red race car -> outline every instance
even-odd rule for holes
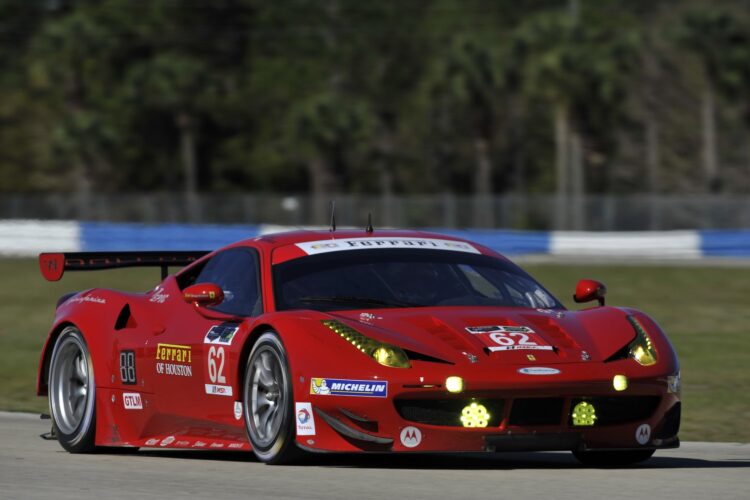
[[[605,286],[590,279],[577,283],[575,302],[599,301],[599,306],[571,312],[522,269],[488,248],[457,238],[415,231],[302,231],[251,238],[212,252],[49,253],[40,255],[40,267],[47,280],[59,280],[65,270],[89,270],[134,266],[161,266],[163,281],[145,294],[94,288],[62,297],[39,363],[38,394],[49,398],[54,433],[68,452],[89,452],[98,447],[144,447],[251,451],[268,464],[287,462],[306,452],[450,452],[570,450],[584,464],[606,465],[634,463],[650,458],[655,449],[677,447],[680,418],[680,373],[677,357],[664,332],[652,318],[636,310],[604,306]],[[167,275],[168,266],[186,266],[174,275]]]

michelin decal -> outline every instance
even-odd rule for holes
[[[387,392],[388,382],[386,381],[335,379],[329,378],[311,378],[310,394],[324,396],[330,395],[337,396],[347,396],[374,397],[383,398],[387,397]]]

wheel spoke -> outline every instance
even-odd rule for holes
[[[78,380],[83,383],[87,382],[88,375],[86,369],[86,361],[84,357],[83,358],[82,353],[76,358],[75,368],[76,366],[76,373]]]
[[[274,380],[273,373],[269,370],[264,367],[262,362],[259,360],[255,363],[258,375],[258,379],[261,386],[262,387],[267,390],[274,384]]]

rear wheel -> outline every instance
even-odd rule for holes
[[[243,383],[243,407],[247,431],[255,454],[259,460],[272,464],[289,463],[301,454],[294,442],[293,411],[293,396],[286,351],[276,332],[270,331],[261,335],[253,347],[248,360]]]
[[[93,364],[85,341],[81,333],[77,328],[71,326],[64,329],[56,341],[51,358],[48,384],[49,402],[54,430],[61,445],[68,451],[74,453],[92,452],[95,448],[95,388]]]
[[[582,464],[594,467],[610,467],[632,465],[647,460],[654,454],[655,450],[649,450],[606,451],[574,451],[573,454]]]

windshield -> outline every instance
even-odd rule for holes
[[[338,252],[308,256],[275,265],[273,271],[276,306],[277,310],[310,309],[323,311],[386,307],[466,306],[503,306],[552,309],[563,307],[550,293],[516,265],[500,259],[463,252],[399,249]]]

